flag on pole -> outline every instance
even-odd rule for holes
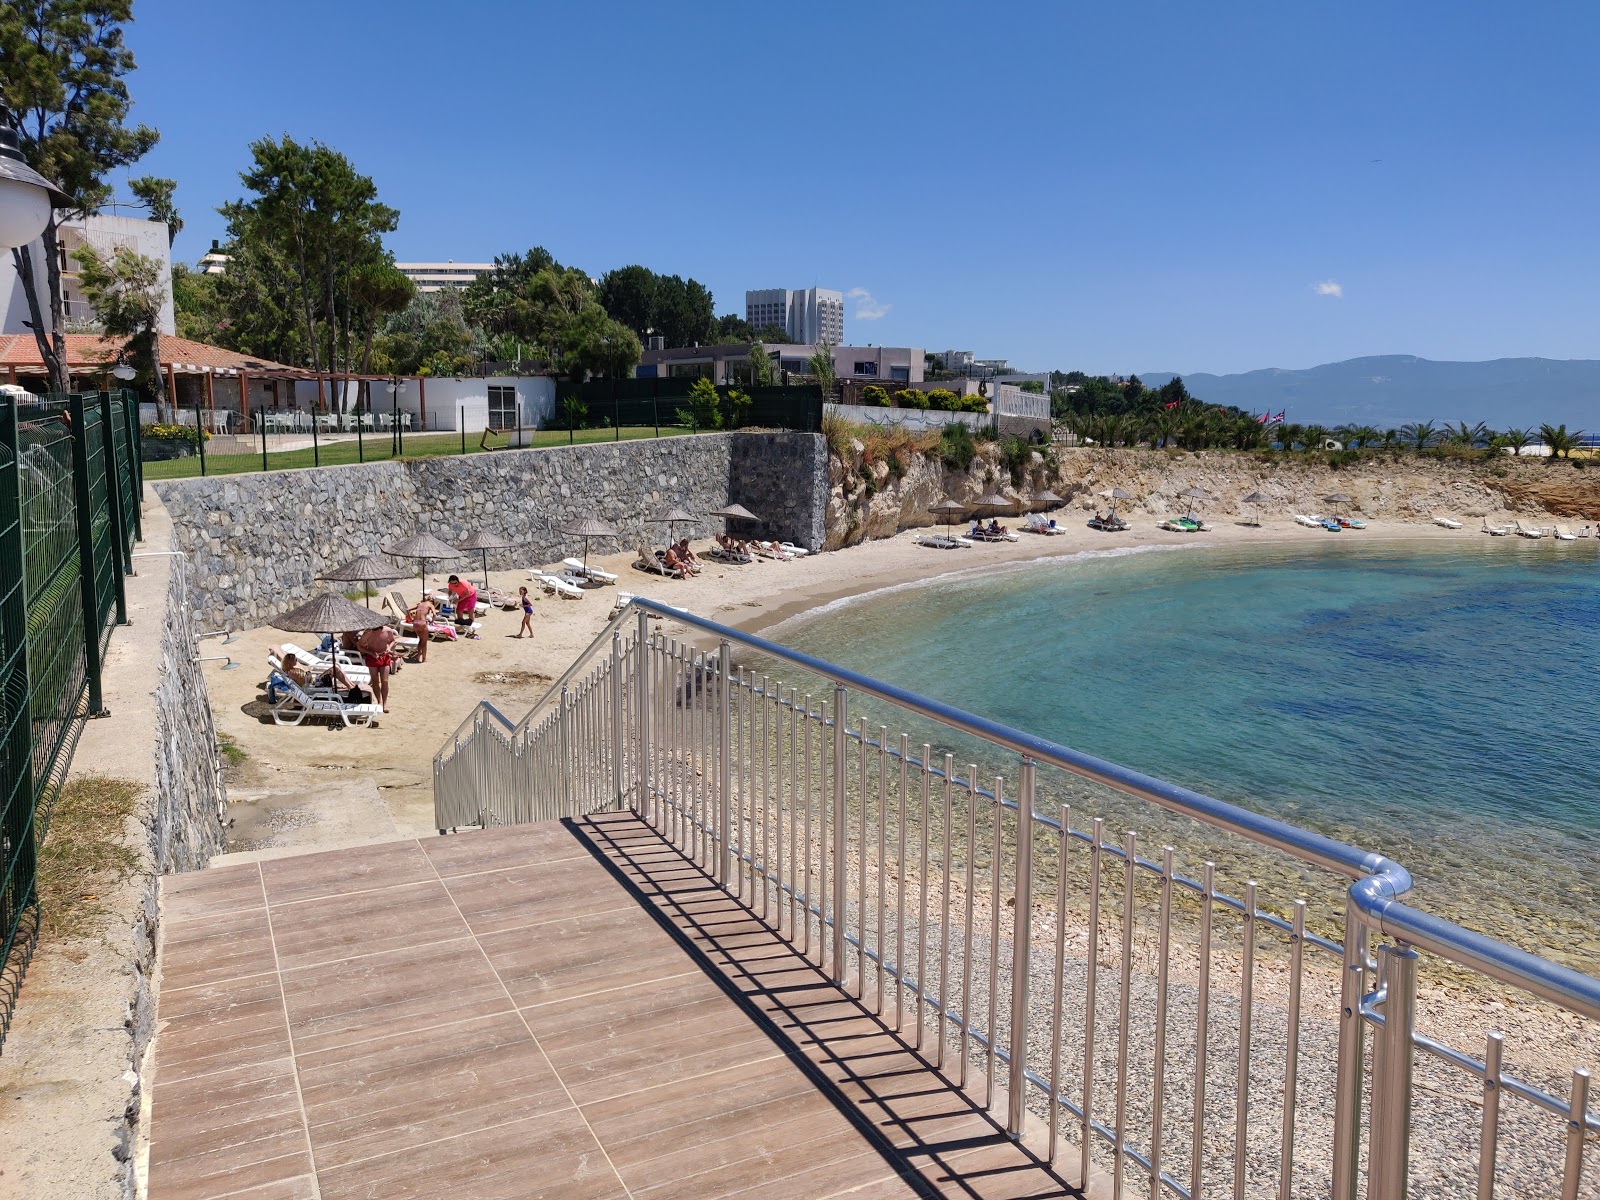
[[[1165,411],[1178,407],[1180,402],[1176,401],[1165,404],[1163,407]]]
[[[1274,423],[1281,423],[1285,421],[1286,414],[1286,410],[1282,410],[1272,419]]]
[[[1270,414],[1265,412],[1258,418],[1258,423],[1264,424],[1268,424],[1270,419]]]

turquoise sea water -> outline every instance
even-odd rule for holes
[[[1404,546],[1348,536],[1313,547],[1196,548],[1042,561],[986,578],[948,578],[808,614],[775,634],[787,644],[1071,746],[1395,857],[1412,869],[1438,909],[1494,930],[1532,929],[1531,940],[1591,969],[1600,966],[1594,907],[1600,898],[1600,549],[1593,541],[1561,544],[1502,539]]]

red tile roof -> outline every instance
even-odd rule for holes
[[[310,377],[310,372],[176,336],[163,335],[160,339],[160,357],[163,366],[171,365],[180,373],[243,371],[248,374],[283,374]],[[69,369],[83,371],[110,364],[125,344],[119,339],[90,334],[67,334],[66,338]],[[33,372],[42,371],[42,362],[34,336],[30,333],[0,336],[0,368],[11,367]]]

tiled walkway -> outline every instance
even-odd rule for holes
[[[150,1200],[237,1196],[244,1200],[356,1197],[562,1197],[872,1199],[903,1196],[1028,1197],[1072,1194],[896,1037],[629,813],[467,834],[212,869],[164,880],[165,923],[149,1168]]]

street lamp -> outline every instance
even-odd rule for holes
[[[119,352],[116,360],[109,372],[118,380],[126,382],[136,378],[137,371],[127,360],[125,353]]]
[[[40,236],[48,223],[53,207],[65,206],[69,199],[58,187],[30,167],[23,159],[18,138],[12,126],[10,110],[0,103],[0,248],[12,248],[27,245]]]

